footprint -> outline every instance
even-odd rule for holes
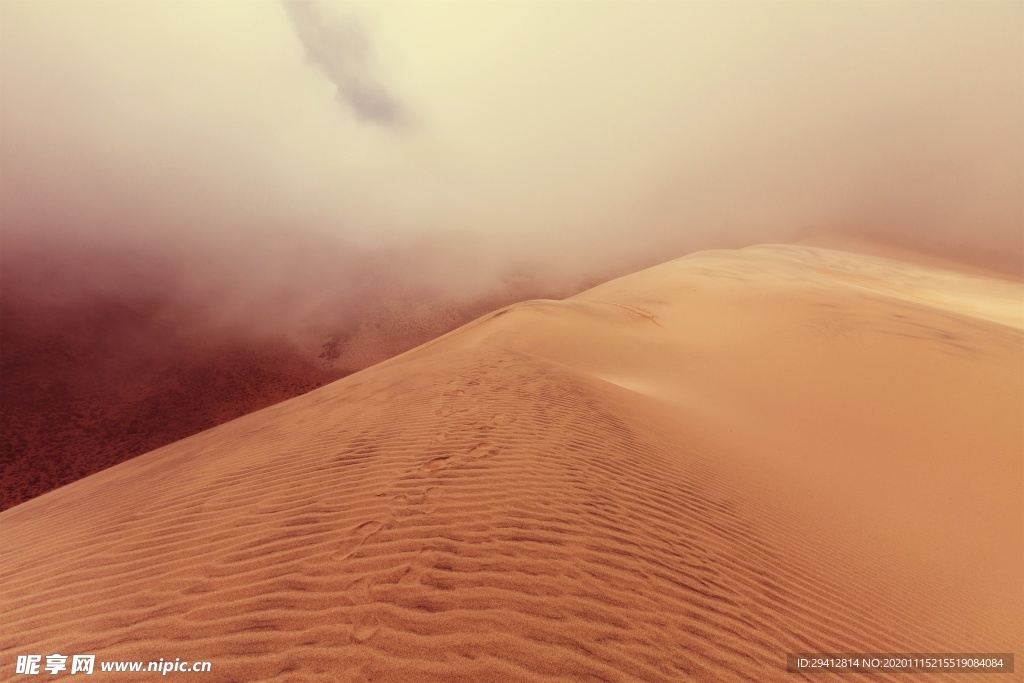
[[[475,460],[493,456],[500,452],[501,447],[490,443],[481,443],[469,451],[468,456],[471,459]]]
[[[450,457],[448,454],[443,456],[436,457],[429,460],[421,466],[421,469],[427,471],[436,471],[445,466],[446,461],[448,461]]]
[[[354,528],[352,532],[364,534],[364,538],[367,538],[373,535],[383,528],[384,524],[380,521],[376,520],[370,520],[359,525]]]
[[[428,498],[431,494],[432,488],[410,491],[407,496],[405,496],[408,502],[413,505],[422,505]]]
[[[430,514],[437,508],[431,504],[435,498],[432,488],[422,490],[412,490],[405,494],[401,494],[393,500],[398,506],[394,512],[395,516],[403,518],[423,514]]]
[[[436,509],[437,491],[436,487],[430,487],[422,491],[410,494],[409,500],[411,504],[418,507],[420,512],[424,514],[432,514]]]
[[[434,411],[436,415],[443,417],[447,417],[461,413],[468,412],[469,408],[459,408],[457,409],[451,406],[444,406]]]
[[[339,561],[344,560],[351,556],[362,544],[362,539],[356,538],[345,539],[345,540],[338,544],[337,548],[330,556],[331,560]]]
[[[360,643],[366,641],[378,632],[380,628],[380,623],[378,617],[372,612],[357,614],[352,627],[352,636],[355,641]]]
[[[330,555],[330,560],[340,561],[345,560],[352,556],[368,539],[372,537],[382,529],[384,524],[377,520],[371,520],[355,527],[349,531],[347,537],[340,542],[336,547],[335,551]]]
[[[420,583],[420,578],[425,571],[425,568],[417,564],[410,564],[405,568],[405,572],[398,581],[398,585],[412,585]]]
[[[436,559],[436,554],[431,551],[421,551],[408,565],[405,572],[398,582],[399,585],[413,585],[420,584],[423,576],[427,571],[433,567]]]
[[[370,580],[365,577],[360,577],[344,587],[345,595],[353,605],[368,605],[375,601],[370,591]]]

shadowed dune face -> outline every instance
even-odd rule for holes
[[[431,282],[429,274],[410,253],[363,253],[299,241],[273,249],[265,247],[258,257],[243,250],[232,258],[195,249],[141,248],[85,243],[40,247],[8,242],[0,253],[0,454],[0,509],[4,509],[150,450],[310,390],[416,346],[491,310],[522,299],[571,293],[524,270],[508,270],[486,287],[462,294]],[[273,278],[284,269],[294,274],[286,281]],[[281,264],[290,259],[305,264],[305,269]],[[260,259],[269,259],[272,265],[257,267]]]
[[[346,374],[311,355],[287,338],[214,330],[176,300],[159,291],[106,296],[96,293],[74,296],[69,303],[44,302],[8,286],[0,297],[0,313],[4,321],[0,334],[0,372],[4,376],[0,400],[0,448],[3,454],[0,507],[7,508],[135,456],[255,410],[315,388]]]
[[[1018,283],[810,247],[766,246],[694,255],[595,287],[563,301],[534,300],[496,311],[416,349],[307,394],[177,442],[1,513],[5,544],[0,560],[6,633],[0,639],[0,657],[29,652],[91,652],[103,659],[148,661],[166,655],[213,662],[206,680],[500,681],[583,680],[630,681],[786,681],[785,652],[1020,652],[1024,644],[1020,569],[1024,564],[1024,288]]]

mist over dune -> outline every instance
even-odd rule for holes
[[[694,250],[797,239],[810,231],[855,235],[1019,275],[1024,272],[1024,47],[1024,11],[1019,3],[525,3],[221,2],[7,1],[0,5],[0,299],[4,315],[0,355],[6,457],[19,448],[25,462],[58,448],[57,436],[87,413],[106,416],[100,433],[115,435],[146,404],[166,405],[173,395],[135,400],[132,387],[181,384],[196,413],[115,451],[133,454],[388,358],[502,305],[529,298],[562,298],[599,282]],[[203,379],[154,380],[167,377],[230,377],[224,399],[202,398]],[[66,452],[92,453],[94,446],[61,436]],[[93,471],[113,457],[97,452],[83,471]]]
[[[430,245],[376,252],[338,249],[335,244],[277,244],[273,261],[245,250],[193,252],[79,244],[72,249],[41,249],[35,245],[7,246],[0,282],[0,375],[0,449],[3,453],[1,510],[150,450],[320,386],[428,341],[486,312],[527,298],[570,295],[527,269],[509,269],[495,276],[491,287],[458,292],[438,279]]]

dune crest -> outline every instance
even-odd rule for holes
[[[306,394],[174,443],[0,513],[4,662],[19,654],[91,653],[108,660],[191,659],[213,662],[203,681],[541,681],[792,680],[785,670],[786,652],[1020,652],[1024,647],[1024,519],[1024,286],[1014,282],[808,246],[766,246],[695,254],[605,284],[563,301],[529,301],[496,311],[412,351]]]

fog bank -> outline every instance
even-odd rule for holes
[[[368,366],[515,300],[565,297],[606,279],[700,249],[792,240],[814,232],[859,236],[1019,275],[1024,273],[1024,5],[1019,2],[409,2],[102,0],[4,0],[0,5],[0,336],[5,454],[27,468],[3,489],[33,495],[36,462],[73,478]]]
[[[923,249],[990,259],[1014,268],[1024,247],[1024,14],[1021,3],[792,3],[458,3],[219,2],[9,1],[2,5],[0,144],[4,234],[56,246],[73,239],[202,253],[212,246],[254,258],[262,280],[292,279],[293,262],[274,267],[277,242],[325,238],[343,250],[417,249],[426,242],[455,290],[487,286],[493,269],[530,263],[573,274],[612,268],[622,259],[671,257],[686,249],[782,239],[812,227],[869,233]]]

